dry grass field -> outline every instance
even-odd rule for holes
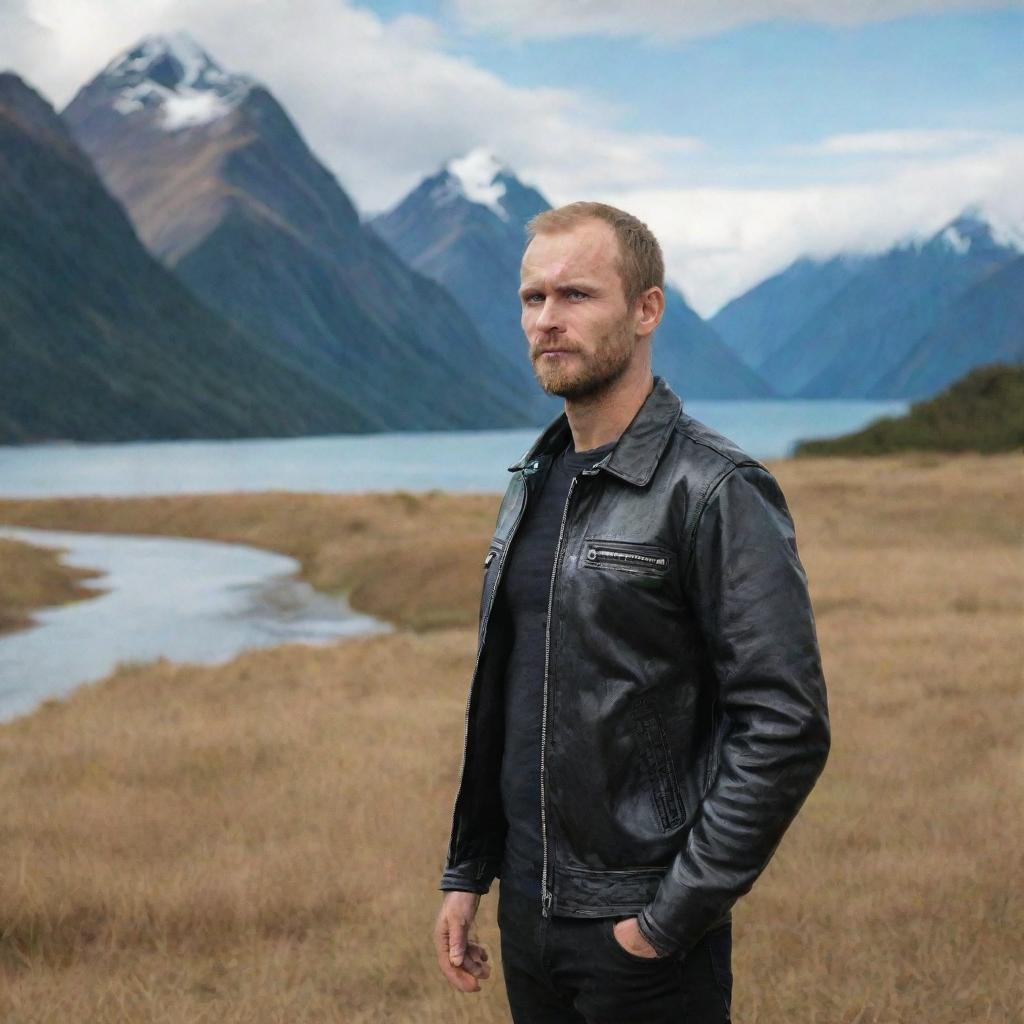
[[[92,570],[68,566],[61,562],[59,550],[40,547],[0,536],[0,634],[28,627],[33,622],[32,610],[90,597],[102,591],[102,587],[90,587],[80,582],[100,574]]]
[[[459,760],[465,692],[473,662],[481,564],[498,496],[264,494],[140,499],[0,501],[0,523],[197,536],[255,544],[297,556],[306,579],[403,628],[326,647],[291,645],[247,653],[222,666],[126,665],[108,679],[0,728],[0,1020],[7,1024],[142,1022],[241,1024],[508,1021],[500,974],[471,996],[450,991],[435,966],[430,940]],[[926,456],[770,462],[790,501],[814,600],[833,721],[833,749],[825,773],[764,876],[735,911],[735,1020],[744,1024],[1010,1024],[1024,1019],[1024,762],[1021,665],[1024,660],[1024,456]],[[479,933],[499,963],[493,896],[482,900]],[[26,605],[12,590],[9,547],[0,548],[1,603]]]

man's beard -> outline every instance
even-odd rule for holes
[[[544,356],[539,356],[534,362],[534,372],[542,388],[546,393],[574,401],[591,398],[609,389],[622,377],[632,360],[634,345],[634,340],[627,317],[611,328],[600,340],[593,355],[585,356],[577,351],[575,364],[571,367],[556,366],[549,368],[545,374],[538,373],[537,364]]]

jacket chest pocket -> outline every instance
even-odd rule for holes
[[[681,826],[685,816],[685,811],[666,734],[656,706],[646,698],[640,697],[635,702],[632,709],[632,722],[645,764],[647,781],[656,812],[663,829],[667,831]]]
[[[610,569],[650,577],[664,577],[670,572],[674,553],[669,548],[645,543],[601,539],[592,537],[585,540],[583,545],[581,563],[585,567],[602,570]]]

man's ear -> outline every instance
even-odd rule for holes
[[[640,295],[637,300],[638,320],[636,330],[637,334],[643,336],[651,334],[657,327],[663,317],[665,308],[665,296],[663,290],[657,286],[652,286]]]

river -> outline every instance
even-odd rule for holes
[[[105,594],[32,612],[38,625],[0,637],[0,721],[32,711],[43,699],[64,696],[79,685],[105,677],[122,661],[148,661],[164,657],[175,661],[211,664],[225,661],[245,650],[287,642],[324,643],[353,634],[391,630],[390,624],[353,611],[344,600],[320,593],[294,576],[300,565],[290,557],[243,545],[188,539],[46,530],[0,526],[0,536],[23,540],[38,546],[66,548],[62,560],[67,564],[101,570],[105,575],[84,581],[90,586],[106,588]]]

